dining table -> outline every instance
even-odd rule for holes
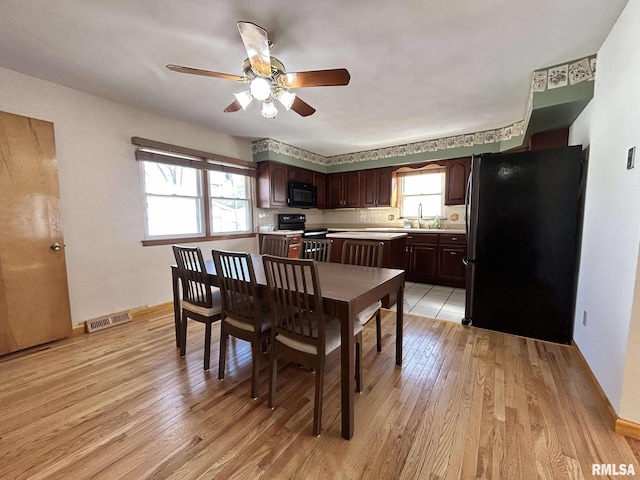
[[[316,262],[325,311],[335,316],[341,321],[341,402],[342,436],[346,439],[352,439],[354,432],[355,375],[355,358],[354,324],[357,314],[370,305],[396,292],[396,319],[395,362],[398,367],[402,365],[403,325],[403,298],[405,277],[404,270],[387,268],[367,267],[325,262]],[[176,343],[179,343],[179,329],[181,320],[180,303],[180,288],[177,265],[172,265],[172,276],[173,295],[176,335]],[[259,295],[266,297],[266,279],[261,254],[251,254]],[[207,273],[212,285],[218,286],[218,280],[213,260],[205,260]]]

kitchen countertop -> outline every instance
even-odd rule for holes
[[[406,233],[391,232],[373,231],[347,231],[345,232],[339,232],[331,233],[327,234],[327,238],[359,239],[376,240],[393,240],[399,238],[406,237]]]
[[[260,234],[271,235],[278,235],[283,236],[290,235],[301,235],[303,234],[303,230],[276,230],[274,231],[261,231],[257,232]]]
[[[369,228],[364,228],[360,229],[356,228],[348,229],[328,228],[329,232],[346,232],[344,231],[353,232],[390,232],[395,233],[400,232],[408,234],[413,233],[430,233],[453,234],[457,234],[461,235],[466,233],[465,229],[451,228],[441,229],[401,228],[371,227]]]

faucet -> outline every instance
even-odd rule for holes
[[[418,208],[418,215],[420,221],[422,218],[422,203],[419,203]]]

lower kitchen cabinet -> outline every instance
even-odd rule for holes
[[[466,248],[445,245],[441,245],[438,250],[439,254],[438,263],[439,278],[445,279],[453,282],[460,281],[462,282],[461,288],[464,285],[465,275],[465,268],[462,261],[466,253]]]
[[[431,283],[435,281],[438,273],[438,234],[411,234],[407,236],[406,253],[406,260],[405,267],[407,280],[420,282]]]
[[[464,288],[465,284],[465,278],[466,272],[462,260],[466,255],[466,236],[458,234],[438,234],[412,233],[407,236],[405,263],[406,279],[412,281]]]

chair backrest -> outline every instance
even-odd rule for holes
[[[343,244],[342,251],[341,263],[345,264],[365,266],[376,267],[381,267],[382,265],[384,242],[352,240],[345,240]]]
[[[195,305],[210,308],[212,305],[212,297],[211,284],[207,274],[204,260],[200,248],[173,245],[173,249],[178,269],[178,274],[181,281],[183,300]]]
[[[273,256],[265,255],[263,261],[270,302],[272,325],[272,335],[282,334],[305,344],[315,346],[319,355],[323,355],[325,350],[325,326],[322,296],[315,260],[309,259],[291,259]]]
[[[255,324],[258,321],[261,307],[257,293],[257,285],[251,256],[249,253],[220,250],[213,250],[212,253],[222,299],[222,309],[223,317],[230,316],[237,320]]]
[[[265,235],[263,239],[260,252],[263,254],[284,257],[288,257],[289,245],[289,240],[286,236],[272,235]]]
[[[313,259],[320,262],[328,262],[330,259],[332,241],[328,239],[302,239],[300,249],[299,255],[301,259]]]

